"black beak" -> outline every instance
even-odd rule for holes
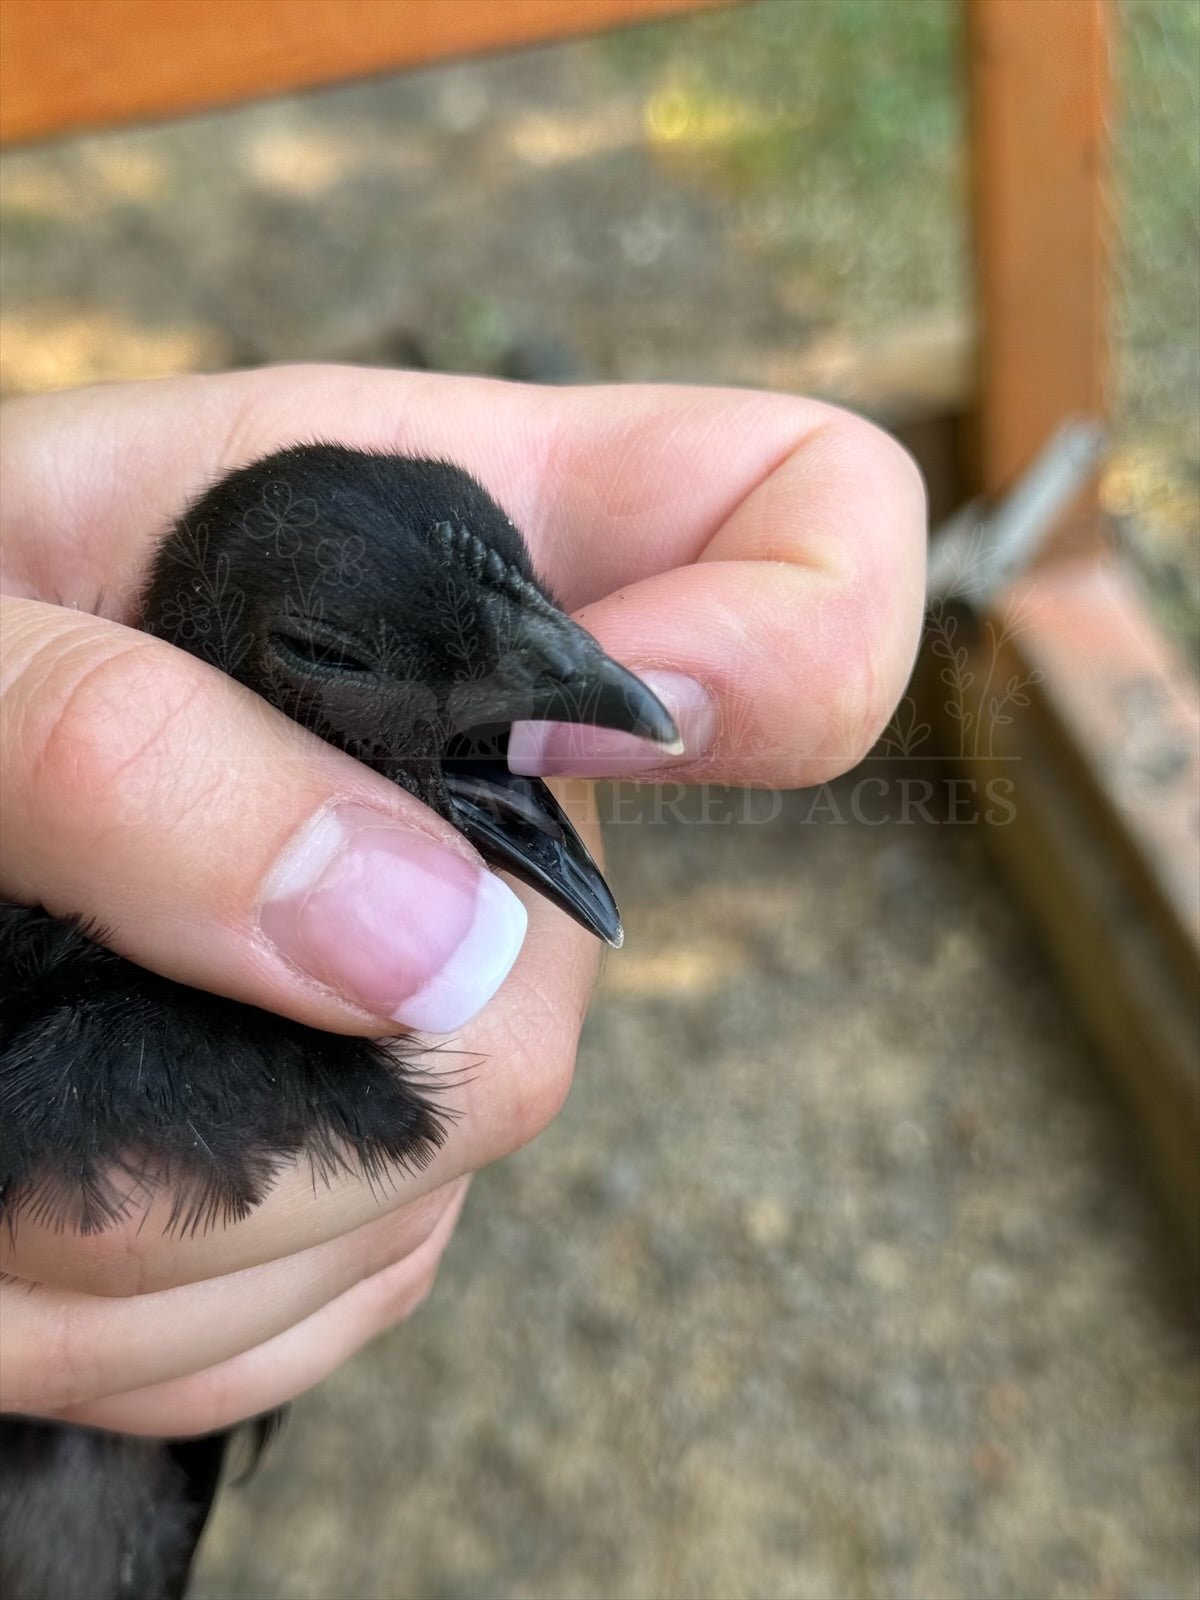
[[[506,758],[508,731],[515,720],[551,720],[611,728],[653,741],[673,755],[684,749],[677,727],[663,705],[638,678],[603,653],[589,634],[537,594],[529,605],[505,597],[496,636],[505,642],[496,671],[487,678],[457,685],[449,709],[458,732],[442,764],[451,804],[451,820],[489,862],[527,883],[594,934],[618,948],[624,933],[616,904],[600,870],[544,782],[510,773]]]
[[[456,732],[484,727],[509,726],[516,720],[553,721],[599,726],[626,732],[662,746],[664,754],[681,754],[683,747],[676,724],[658,699],[636,676],[603,653],[595,639],[531,587],[527,595],[520,598],[493,591],[481,603],[494,634],[495,664],[487,674],[457,682],[448,698],[447,711]]]
[[[615,948],[623,944],[623,931],[618,908],[599,868],[546,785],[538,779],[513,775],[502,762],[464,760],[445,764],[444,775],[451,802],[451,820],[487,861],[528,884],[590,931]]]

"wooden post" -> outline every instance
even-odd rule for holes
[[[1060,423],[1071,415],[1108,415],[1108,286],[1106,145],[1110,92],[1106,0],[967,0],[966,12],[971,94],[973,205],[980,362],[976,440],[978,489],[991,497],[1005,491],[1039,452]],[[1094,517],[1086,535],[1095,542]]]

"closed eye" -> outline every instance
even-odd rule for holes
[[[268,635],[271,652],[284,668],[304,674],[327,672],[370,674],[375,670],[371,662],[355,652],[352,644],[332,634],[301,632],[297,630],[276,631]]]

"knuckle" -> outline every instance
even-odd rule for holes
[[[840,663],[836,686],[831,697],[829,729],[826,752],[829,762],[829,776],[833,776],[857,764],[867,754],[886,718],[886,714],[881,716],[882,697],[880,693],[876,664],[870,651],[864,651],[860,657]]]
[[[31,774],[38,789],[66,784],[98,786],[103,790],[119,788],[125,775],[156,745],[187,710],[197,691],[191,674],[176,672],[160,646],[138,641],[80,662],[69,651],[51,666],[30,709],[32,725],[28,730],[32,751]]]
[[[89,1316],[76,1314],[70,1307],[59,1307],[50,1321],[49,1352],[43,1351],[44,1367],[51,1389],[45,1403],[53,1409],[63,1409],[95,1399],[103,1390],[102,1363],[95,1345],[95,1330]]]
[[[19,1309],[15,1304],[4,1307],[11,1349],[5,1351],[3,1391],[4,1409],[55,1412],[94,1399],[103,1387],[103,1362],[97,1349],[92,1321],[86,1313],[40,1285],[20,1285],[21,1294],[28,1297],[24,1309],[33,1321],[23,1331]]]
[[[177,784],[186,766],[172,758],[204,683],[193,662],[155,641],[132,635],[97,650],[95,636],[86,636],[64,648],[60,641],[31,656],[21,676],[5,692],[4,745],[24,793],[22,805],[74,837],[83,832],[94,841],[111,829],[143,822],[146,805],[165,780]]]
[[[8,1247],[0,1257],[0,1270],[18,1279],[45,1285],[52,1291],[60,1290],[108,1299],[132,1299],[153,1289],[146,1258],[154,1248],[151,1230],[143,1230],[144,1214],[141,1208],[135,1207],[112,1226],[85,1233],[70,1221],[57,1217],[16,1219],[6,1242]]]

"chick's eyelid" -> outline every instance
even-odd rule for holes
[[[331,632],[275,628],[269,635],[271,646],[277,655],[306,671],[324,671],[351,672],[363,675],[374,675],[378,669],[357,650],[352,643]]]

